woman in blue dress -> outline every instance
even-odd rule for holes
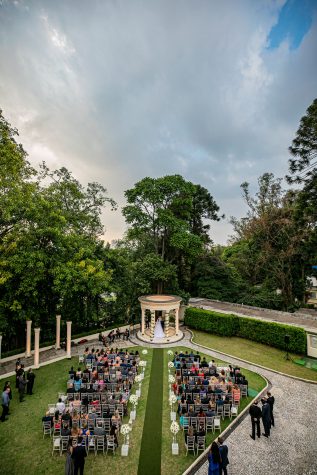
[[[220,463],[221,460],[220,455],[219,448],[216,442],[213,442],[211,446],[210,451],[208,455],[209,467],[208,471],[208,475],[219,475],[219,471]]]

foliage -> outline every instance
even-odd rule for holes
[[[290,335],[289,351],[301,354],[306,354],[307,344],[306,337],[306,333],[304,329],[298,327],[272,322],[259,320],[252,318],[240,317],[236,315],[220,313],[194,308],[187,308],[185,314],[185,324],[189,327],[223,336],[237,336],[272,346],[278,348],[285,349],[285,344],[284,339],[285,335]]]

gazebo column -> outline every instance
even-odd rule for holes
[[[71,359],[71,329],[72,321],[68,321],[66,322],[67,326],[67,339],[66,346],[67,354],[67,358]]]
[[[56,342],[55,349],[60,349],[60,327],[61,315],[56,315]]]
[[[150,332],[150,338],[153,339],[154,337],[155,321],[155,310],[151,310],[151,315]]]
[[[170,311],[167,311],[165,317],[165,326],[164,324],[166,338],[168,339],[170,335],[169,326]]]
[[[179,308],[176,308],[175,311],[175,331],[176,337],[179,333]]]
[[[145,310],[143,307],[141,310],[141,332],[143,336],[145,333]]]
[[[34,367],[35,369],[39,368],[39,350],[40,332],[40,328],[35,328],[34,331],[35,335],[34,342]]]
[[[26,352],[25,356],[28,357],[32,356],[31,355],[31,332],[32,320],[27,320],[26,323]]]

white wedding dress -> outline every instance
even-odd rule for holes
[[[154,331],[154,338],[164,338],[165,336],[164,332],[163,331],[161,323],[161,319],[159,317],[156,322],[155,328]]]

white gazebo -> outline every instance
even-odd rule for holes
[[[142,341],[157,343],[167,343],[177,341],[183,338],[183,334],[179,329],[179,311],[182,298],[174,295],[148,295],[139,297],[139,302],[140,300],[142,314],[141,319],[141,329],[138,334],[138,336]],[[154,328],[159,315],[164,323],[164,330],[165,338],[154,338]],[[146,311],[149,311],[151,316],[148,328],[145,319],[146,317]],[[171,324],[171,318],[174,318],[174,325]]]

